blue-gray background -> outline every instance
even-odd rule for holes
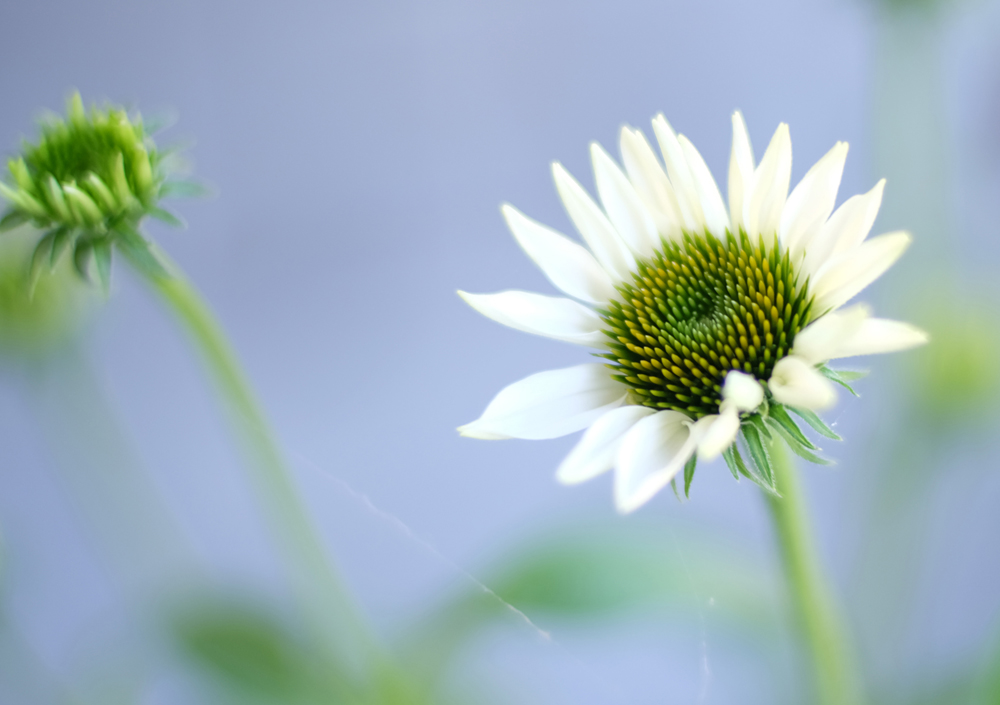
[[[219,313],[291,457],[308,501],[361,604],[387,636],[423,607],[478,574],[514,543],[579,523],[655,522],[680,559],[693,536],[722,535],[769,565],[771,537],[758,490],[733,480],[721,463],[699,468],[689,504],[663,492],[633,519],[615,516],[607,477],[573,489],[557,486],[552,471],[574,440],[487,442],[459,438],[454,427],[475,418],[499,388],[530,373],[586,361],[581,350],[507,330],[473,313],[454,294],[458,288],[484,293],[509,288],[551,291],[505,230],[497,206],[507,200],[541,221],[572,233],[551,184],[548,164],[556,159],[591,187],[587,146],[595,138],[617,154],[617,130],[625,122],[644,128],[658,111],[697,145],[717,178],[727,172],[731,110],[743,109],[758,155],[781,120],[790,123],[794,148],[793,182],[838,139],[851,144],[841,197],[869,189],[879,177],[874,113],[879,91],[876,68],[887,21],[866,2],[420,2],[34,2],[0,8],[0,143],[12,152],[42,106],[60,110],[68,90],[180,117],[161,140],[192,141],[187,153],[217,196],[176,206],[191,226],[183,232],[152,224],[148,230],[179,262]],[[112,297],[89,323],[85,353],[198,558],[222,581],[262,591],[281,590],[274,553],[203,370],[165,309],[123,268],[116,268]],[[120,592],[61,479],[36,393],[14,369],[0,389],[0,528],[11,563],[5,579],[9,618],[52,669],[66,671],[102,639]],[[518,702],[608,703],[771,702],[774,689],[746,648],[703,627],[671,630],[639,615],[589,631],[549,624],[553,643],[517,623],[469,660]],[[919,614],[908,640],[906,668],[919,673],[971,658],[985,641],[1000,595],[996,540],[1000,477],[960,467],[994,468],[989,446],[977,441],[950,452],[929,517]],[[997,262],[995,205],[1000,195],[1000,3],[963,3],[940,17],[941,144],[910,143],[912,159],[947,150],[950,235],[970,272],[981,273]],[[844,399],[831,415],[845,437],[835,470],[808,468],[808,485],[826,561],[843,588],[858,544],[865,541],[853,523],[867,486],[854,461],[892,426],[893,396],[874,380],[864,400]],[[906,316],[906,297],[887,295],[891,283],[869,295],[890,315]],[[184,702],[184,687],[167,682],[150,694],[148,702]],[[920,243],[922,225],[904,214],[875,226],[911,228]],[[878,375],[894,363],[880,359],[870,364]]]

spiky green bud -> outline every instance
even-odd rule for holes
[[[32,282],[36,281],[43,265],[54,267],[63,251],[71,249],[79,273],[88,278],[92,260],[96,262],[98,275],[106,287],[108,280],[110,251],[116,246],[148,263],[148,245],[138,233],[141,220],[148,215],[173,222],[180,222],[160,208],[159,201],[165,194],[178,192],[177,182],[169,182],[164,160],[138,115],[131,116],[121,107],[93,107],[87,111],[79,94],[74,92],[67,101],[66,118],[53,117],[42,122],[37,143],[23,143],[21,155],[8,162],[9,179],[0,185],[0,194],[10,205],[0,222],[0,231],[27,222],[46,231],[32,258]]]

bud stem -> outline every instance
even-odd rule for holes
[[[805,499],[796,469],[781,440],[776,438],[768,447],[779,497],[768,495],[766,499],[770,510],[798,627],[811,655],[815,685],[815,702],[825,705],[860,705],[863,699],[840,614],[820,564],[815,538],[808,517]]]
[[[375,640],[358,614],[357,608],[330,561],[321,539],[303,504],[287,464],[252,390],[224,333],[200,295],[162,251],[155,249],[155,255],[171,274],[158,276],[143,268],[135,268],[163,298],[187,329],[202,354],[221,393],[228,403],[231,420],[251,462],[253,482],[291,566],[295,588],[309,624],[316,630],[318,642],[329,650],[336,662],[363,672],[366,663],[378,656]]]

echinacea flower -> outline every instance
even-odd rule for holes
[[[196,194],[202,190],[198,184],[169,178],[166,155],[157,149],[139,116],[115,107],[85,109],[79,93],[73,93],[68,101],[66,118],[50,115],[41,124],[41,135],[36,143],[25,143],[19,156],[8,161],[9,182],[0,182],[0,194],[10,205],[0,221],[0,232],[28,222],[45,232],[34,249],[31,264],[31,287],[44,269],[52,270],[67,251],[72,253],[77,272],[89,280],[91,262],[95,263],[99,278],[106,289],[109,281],[113,247],[117,247],[137,266],[161,274],[163,270],[138,227],[146,215],[180,226],[179,218],[160,208],[159,201],[165,197]]]
[[[834,358],[902,350],[927,342],[926,334],[908,324],[874,317],[864,304],[841,308],[897,261],[911,240],[907,233],[895,232],[868,238],[881,202],[884,180],[834,209],[848,146],[838,142],[789,193],[792,154],[788,126],[781,123],[757,166],[740,112],[733,114],[733,141],[728,178],[728,209],[701,155],[686,137],[676,134],[661,114],[652,123],[663,157],[662,165],[641,131],[624,126],[619,140],[624,170],[595,142],[590,147],[600,206],[558,162],[552,166],[559,196],[587,248],[504,204],[502,212],[516,240],[566,298],[516,291],[479,295],[458,292],[476,311],[515,329],[593,348],[606,361],[536,373],[501,390],[478,419],[458,429],[464,436],[486,439],[548,439],[587,429],[558,470],[558,480],[572,485],[615,468],[615,500],[620,511],[634,511],[683,471],[687,491],[697,462],[723,455],[735,477],[746,476],[772,492],[775,486],[765,443],[776,433],[806,459],[823,462],[787,410],[794,412],[827,437],[838,438],[813,412],[830,407],[837,399],[833,383],[850,381],[825,365]],[[752,463],[744,462],[735,440],[741,436]]]

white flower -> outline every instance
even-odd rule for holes
[[[697,458],[707,461],[731,449],[743,425],[766,421],[778,428],[768,409],[825,409],[835,402],[834,387],[820,369],[832,358],[902,350],[926,342],[928,336],[908,324],[871,317],[867,306],[841,307],[888,269],[909,245],[910,236],[902,231],[868,238],[881,202],[884,181],[833,210],[847,152],[847,143],[837,143],[790,192],[791,144],[787,125],[780,125],[757,166],[741,114],[733,114],[733,141],[728,178],[728,207],[699,152],[660,115],[652,123],[663,158],[662,165],[642,132],[624,126],[619,142],[624,170],[596,143],[590,145],[599,205],[559,163],[553,164],[553,175],[560,198],[587,248],[532,220],[507,204],[501,210],[516,240],[566,298],[516,291],[479,295],[458,292],[477,311],[509,327],[597,349],[608,364],[588,364],[534,374],[503,389],[478,419],[458,429],[464,435],[483,439],[556,437],[587,429],[557,471],[558,480],[572,485],[614,468],[616,505],[629,512],[647,501]]]

